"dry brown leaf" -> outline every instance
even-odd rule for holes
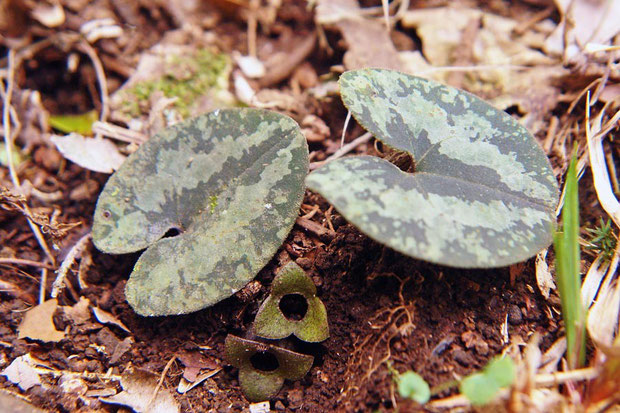
[[[87,322],[91,319],[90,306],[90,301],[85,297],[80,297],[80,299],[75,305],[71,306],[67,306],[63,307],[64,313],[72,320],[75,325],[79,325],[83,324]]]
[[[177,391],[182,394],[187,392],[200,384],[207,379],[213,376],[223,369],[219,366],[218,368],[199,374],[193,382],[191,382],[182,377],[177,388]]]
[[[84,168],[98,172],[107,173],[111,173],[119,167],[125,161],[125,156],[121,154],[115,144],[106,139],[98,138],[87,138],[76,133],[72,133],[66,136],[52,135],[51,140],[64,157],[79,165]]]
[[[555,3],[563,18],[561,23],[547,40],[545,44],[545,50],[550,53],[562,54],[567,39],[568,57],[574,56],[589,42],[601,44],[606,44],[616,35],[620,32],[618,21],[620,14],[620,1],[614,0],[601,1],[583,0],[555,0]],[[570,20],[571,23],[567,31],[565,24],[566,20]]]
[[[61,340],[65,337],[65,333],[56,329],[53,322],[53,315],[59,305],[56,299],[50,299],[39,305],[32,308],[26,312],[22,321],[19,327],[19,333],[18,338],[29,338],[33,340],[38,340],[46,342],[57,342]]]
[[[155,393],[158,383],[158,375],[152,373],[138,368],[129,368],[122,374],[121,381],[121,385],[124,390],[113,396],[104,398],[100,396],[99,400],[109,403],[125,405],[130,407],[138,413],[172,413],[179,412],[179,405],[172,395],[168,390],[161,388]]]
[[[24,397],[5,390],[0,390],[0,405],[5,412],[18,413],[46,413],[46,411],[38,408],[33,405]]]
[[[34,361],[30,355],[30,353],[16,358],[6,369],[4,369],[0,374],[5,376],[11,383],[18,385],[21,389],[25,391],[37,385],[41,385],[40,376],[36,370]],[[1,403],[0,407],[2,407]]]
[[[131,334],[131,332],[118,318],[111,314],[97,307],[92,308],[94,314],[96,318],[100,323],[107,324],[112,324],[117,326],[126,332]]]

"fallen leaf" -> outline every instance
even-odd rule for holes
[[[2,390],[0,393],[0,405],[5,412],[18,413],[45,413],[45,411],[36,407],[29,403],[25,397],[15,394],[11,392]]]
[[[85,297],[80,297],[80,299],[75,305],[71,306],[66,306],[62,308],[64,312],[71,320],[75,325],[79,325],[83,324],[87,322],[91,319],[90,306],[90,301]]]
[[[153,398],[157,385],[159,376],[148,371],[136,368],[129,368],[121,375],[121,386],[124,390],[114,396],[98,399],[106,403],[119,404],[130,407],[138,413],[148,412],[149,413],[170,413],[179,412],[179,405],[169,391],[161,387]]]
[[[83,114],[71,115],[56,115],[50,116],[48,120],[51,127],[65,133],[69,133],[73,132],[84,135],[92,135],[92,125],[98,118],[97,110],[92,110]]]
[[[568,56],[574,55],[589,42],[603,44],[607,44],[611,38],[617,35],[619,31],[618,18],[620,14],[620,1],[562,0],[555,0],[556,5],[562,17],[561,22],[547,40],[545,44],[545,50],[550,53],[562,54],[566,46],[568,50]],[[570,27],[566,27],[565,23],[568,19],[571,23]]]
[[[34,361],[30,355],[30,353],[16,358],[6,369],[4,369],[0,374],[5,376],[12,383],[18,385],[21,389],[25,391],[37,385],[41,385],[42,384],[38,373],[35,368]],[[1,406],[5,406],[0,403]]]
[[[52,318],[54,313],[58,306],[57,299],[52,299],[32,308],[26,312],[22,321],[19,327],[19,333],[18,338],[29,338],[33,340],[38,340],[46,342],[57,342],[63,339],[65,336],[64,332],[56,330]]]
[[[63,7],[59,3],[58,1],[53,1],[52,4],[47,4],[44,2],[39,2],[34,8],[31,12],[31,16],[36,20],[47,27],[52,28],[59,26],[65,22],[65,15]]]
[[[112,324],[117,326],[126,332],[131,334],[131,332],[118,318],[111,314],[97,307],[93,307],[93,312],[96,318],[100,323],[107,324]]]
[[[216,363],[197,352],[187,352],[183,351],[177,356],[180,361],[184,364],[185,368],[183,376],[186,380],[190,382],[194,382],[199,374],[200,370],[205,369],[214,369],[218,367],[217,363]]]
[[[182,394],[183,394],[197,386],[207,379],[213,376],[223,369],[219,366],[218,368],[199,374],[193,382],[191,382],[182,377],[177,388],[177,391]]]
[[[130,335],[123,340],[115,347],[112,355],[110,359],[110,364],[116,364],[120,359],[131,347],[131,345],[136,341]]]
[[[52,135],[51,140],[64,157],[84,168],[98,172],[107,173],[111,173],[119,167],[125,161],[125,156],[121,154],[115,144],[106,139],[100,138],[88,138],[76,133],[72,133],[65,136],[56,135]]]

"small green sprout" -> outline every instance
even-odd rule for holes
[[[581,294],[579,227],[579,213],[578,182],[576,168],[577,159],[576,147],[566,175],[564,204],[562,208],[562,220],[563,228],[554,235],[554,247],[556,255],[556,275],[567,339],[567,360],[570,368],[578,368],[585,362],[586,322],[586,311],[582,303]]]
[[[500,389],[510,386],[514,382],[516,375],[515,366],[512,360],[507,357],[502,358],[493,358],[482,371],[470,375],[463,379],[459,385],[461,393],[465,395],[470,400],[473,405],[484,405],[492,401],[496,396]]]
[[[593,251],[597,255],[601,255],[605,261],[610,261],[613,256],[618,240],[616,235],[614,234],[611,219],[609,219],[605,222],[601,216],[599,226],[595,228],[587,228],[586,232],[591,236],[585,245],[585,249]]]
[[[430,399],[431,393],[428,383],[418,374],[413,371],[409,371],[397,375],[395,379],[396,379],[398,386],[398,390],[401,397],[411,399],[421,404],[426,403]]]

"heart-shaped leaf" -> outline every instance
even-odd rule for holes
[[[280,389],[285,379],[292,380],[299,380],[308,372],[312,365],[314,358],[308,355],[298,353],[279,347],[237,337],[232,335],[228,335],[225,344],[226,357],[228,362],[239,369],[239,379],[242,390],[247,399],[251,401],[265,401],[275,396]],[[268,371],[259,369],[253,365],[253,358],[261,354],[267,354],[275,359],[275,367]]]
[[[342,74],[340,81],[342,99],[358,122],[380,140],[394,149],[406,152],[414,159],[415,172],[405,173],[384,159],[366,156],[336,160],[310,174],[306,180],[308,187],[320,193],[348,220],[372,238],[404,254],[436,263],[457,267],[495,267],[508,265],[528,258],[551,243],[558,188],[547,158],[532,136],[512,117],[468,93],[431,81],[389,70],[363,69]]]
[[[93,227],[93,240],[98,249],[110,253],[127,253],[149,247],[137,262],[126,287],[127,300],[138,313],[144,315],[163,315],[188,313],[212,305],[233,294],[253,278],[275,253],[294,224],[304,192],[303,182],[308,166],[307,144],[296,123],[288,117],[272,112],[253,109],[228,109],[215,111],[167,129],[147,141],[111,176],[98,200]],[[162,238],[170,228],[178,230],[178,236]]]
[[[307,342],[320,342],[326,340],[329,336],[329,330],[325,306],[316,295],[316,287],[313,282],[306,274],[302,268],[294,262],[291,262],[281,269],[273,281],[272,292],[258,310],[253,326],[254,332],[257,336],[270,339],[281,339],[293,334],[300,339]],[[287,318],[280,307],[283,298],[296,295],[304,301],[307,306],[305,312],[299,320]]]

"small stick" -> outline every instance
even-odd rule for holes
[[[94,48],[89,44],[85,42],[79,44],[82,51],[88,55],[93,64],[99,85],[101,96],[101,100],[102,108],[100,116],[100,121],[104,122],[107,120],[109,109],[109,100],[107,82],[103,66]]]
[[[46,288],[47,281],[48,271],[46,268],[42,268],[41,271],[41,277],[39,295],[39,304],[43,304],[45,302]]]
[[[348,111],[347,114],[343,128],[341,139],[341,148],[343,147],[345,139],[346,131],[351,118],[351,111]]]
[[[172,356],[172,357],[168,362],[163,370],[157,385],[153,392],[152,396],[147,405],[147,411],[150,406],[151,406],[155,399],[163,383],[163,381],[168,371],[173,363],[177,358],[176,354]]]
[[[79,255],[82,252],[91,236],[91,232],[89,232],[81,238],[71,249],[62,263],[57,273],[57,276],[53,283],[52,287],[51,298],[56,298],[62,289],[66,275],[68,271]]]
[[[93,123],[92,128],[93,132],[124,142],[130,143],[141,144],[145,142],[148,138],[142,133],[118,126],[108,122],[97,121]]]
[[[43,268],[50,269],[55,268],[49,264],[35,261],[26,259],[16,258],[12,258],[0,257],[0,265],[24,265]]]
[[[8,71],[6,93],[3,84],[1,88],[4,96],[3,109],[3,116],[4,138],[8,161],[11,179],[16,190],[21,193],[21,185],[13,164],[12,151],[13,153],[13,139],[10,132],[11,126],[9,116],[11,107],[11,101],[14,83],[15,59],[15,51],[10,48],[8,56]],[[39,244],[46,254],[52,264],[55,265],[56,261],[47,244],[38,226],[31,219],[32,214],[27,204],[24,203],[24,210],[28,213],[27,221]]]
[[[361,144],[368,142],[372,137],[372,133],[368,132],[359,137],[343,146],[337,151],[332,155],[323,161],[316,162],[310,163],[309,168],[311,171],[329,162],[339,158],[343,156],[351,151],[356,147]]]

